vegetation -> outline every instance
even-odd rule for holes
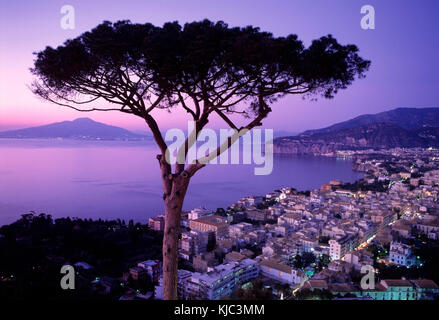
[[[307,267],[316,262],[316,258],[314,254],[309,252],[303,252],[302,255],[299,255],[299,254],[295,256],[293,263],[294,268],[302,269]]]
[[[120,220],[105,221],[100,220],[63,218],[54,220],[50,215],[33,213],[24,215],[17,222],[0,227],[0,298],[11,298],[52,299],[75,298],[79,299],[94,298],[100,298],[98,294],[92,290],[91,281],[101,277],[120,278],[125,271],[139,260],[154,259],[160,259],[161,244],[161,235],[142,224],[131,221],[127,224]],[[77,290],[61,290],[60,281],[62,276],[60,272],[61,266],[67,264],[72,265],[78,262],[85,262],[92,266],[92,270],[84,270],[75,266],[77,274]]]
[[[389,181],[379,182],[381,181],[374,181],[376,182],[370,184],[365,182],[363,178],[352,183],[345,183],[340,185],[340,188],[354,192],[362,191],[363,192],[371,191],[374,192],[386,192],[387,190],[388,185]]]
[[[271,288],[264,287],[263,283],[261,281],[257,280],[252,280],[244,289],[242,286],[238,288],[235,294],[236,299],[241,300],[271,300],[273,297]]]
[[[409,267],[411,268],[400,266],[388,266],[384,264],[378,264],[379,274],[381,279],[399,279],[402,277],[409,279],[416,279],[420,278],[433,280],[435,283],[439,283],[439,275],[437,271],[437,267],[439,263],[439,242],[430,240],[429,243],[424,244],[416,248],[413,253],[421,262],[420,266]]]
[[[334,298],[334,295],[328,290],[316,290],[302,289],[297,292],[294,297],[295,300],[330,300]]]

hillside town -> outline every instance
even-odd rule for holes
[[[322,185],[320,189],[304,192],[285,187],[262,196],[250,196],[242,199],[225,210],[219,209],[215,212],[200,207],[184,214],[181,224],[182,230],[179,251],[180,262],[179,279],[179,299],[219,299],[233,296],[238,288],[248,289],[256,279],[272,290],[273,298],[284,299],[308,296],[319,298],[328,295],[336,299],[415,300],[437,298],[439,287],[434,279],[428,279],[422,274],[410,279],[388,270],[421,270],[427,262],[419,253],[428,247],[438,251],[439,221],[439,150],[420,149],[403,149],[348,151],[338,152],[336,156],[353,158],[354,169],[364,172],[364,178],[352,184],[345,184],[336,180]],[[159,231],[164,229],[163,215],[149,219],[150,227]],[[372,269],[373,282],[364,288],[360,282],[369,265]],[[155,298],[160,299],[162,295],[161,277],[155,287]]]
[[[332,180],[315,190],[299,191],[291,187],[284,187],[263,195],[248,196],[225,208],[210,210],[203,207],[182,213],[179,247],[178,298],[185,300],[203,299],[280,300],[324,299],[340,300],[434,300],[439,298],[439,275],[436,268],[439,263],[439,149],[401,149],[338,151],[333,157],[350,158],[354,169],[364,173],[363,178],[352,183]],[[35,291],[41,297],[76,299],[145,300],[163,298],[161,250],[165,216],[160,215],[150,218],[147,225],[119,219],[110,221],[73,218],[53,219],[50,215],[29,213],[14,223],[0,228],[0,296],[22,296],[23,292],[32,297]],[[71,265],[75,270],[77,290],[61,290],[59,286],[60,268],[64,265]]]

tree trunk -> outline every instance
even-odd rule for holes
[[[175,203],[170,202],[166,204],[165,215],[165,223],[163,243],[162,253],[163,253],[163,292],[165,300],[173,300],[177,299],[177,289],[178,251],[178,240],[180,231],[181,209],[182,203],[173,202]]]
[[[178,274],[178,244],[180,232],[181,213],[184,199],[189,182],[189,177],[183,173],[183,177],[179,176],[173,179],[172,184],[172,191],[170,195],[166,196],[164,200],[165,204],[165,220],[163,244],[162,252],[163,256],[163,294],[165,300],[175,300],[179,297],[177,296]]]

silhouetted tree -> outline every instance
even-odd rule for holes
[[[295,268],[299,269],[303,267],[303,263],[302,256],[299,254],[297,254],[294,259],[293,264],[294,268]]]
[[[302,262],[305,268],[306,267],[310,265],[316,261],[316,258],[314,254],[309,252],[303,252],[302,257]]]
[[[318,289],[311,291],[313,290],[307,289],[302,289],[298,291],[294,297],[295,300],[330,300],[335,297],[334,296],[329,290],[322,289],[322,290]]]
[[[230,28],[223,22],[214,23],[206,20],[180,26],[177,22],[167,23],[161,28],[148,24],[133,24],[128,21],[105,22],[56,48],[48,47],[37,54],[32,72],[37,78],[31,87],[35,94],[51,102],[80,111],[118,111],[142,118],[151,130],[160,152],[157,157],[161,171],[165,209],[165,226],[163,247],[164,299],[175,299],[177,295],[177,248],[182,206],[191,177],[209,161],[224,151],[244,133],[261,124],[272,110],[270,105],[283,96],[294,94],[310,96],[320,95],[329,98],[352,83],[358,77],[363,77],[371,62],[359,57],[357,47],[353,45],[340,45],[330,34],[315,41],[306,49],[296,35],[277,37],[251,26]],[[163,108],[170,112],[177,107],[183,109],[195,123],[195,129],[178,151],[180,161],[174,167],[166,160],[167,146],[152,112]],[[200,132],[215,114],[236,132],[230,137],[214,152],[194,163],[185,164],[188,150]],[[249,121],[239,128],[231,115],[240,115]],[[84,107],[99,101],[107,102],[106,108],[102,104]]]
[[[238,288],[235,295],[238,300],[270,300],[273,298],[272,294],[272,290],[269,288],[265,288],[262,282],[258,280],[252,280],[249,286],[245,289],[241,287]]]

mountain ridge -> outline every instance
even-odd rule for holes
[[[31,138],[52,139],[60,138],[67,139],[94,140],[143,140],[150,139],[151,136],[136,134],[122,128],[98,122],[86,117],[82,117],[71,121],[62,121],[40,126],[29,127],[24,129],[12,130],[0,132],[0,138],[33,139]]]
[[[329,132],[344,129],[375,123],[393,123],[405,129],[415,129],[425,125],[435,127],[439,127],[439,107],[416,108],[400,107],[395,109],[390,110],[374,114],[364,114],[348,120],[334,124],[330,126],[318,129],[307,130],[298,135],[311,135],[316,133]]]
[[[327,154],[334,153],[339,150],[352,149],[363,149],[370,148],[377,149],[401,147],[411,148],[412,147],[439,147],[439,108],[398,108],[393,110],[388,111],[374,115],[364,115],[325,128],[314,130],[309,130],[296,136],[282,137],[274,139],[274,152],[279,153],[302,154]]]

